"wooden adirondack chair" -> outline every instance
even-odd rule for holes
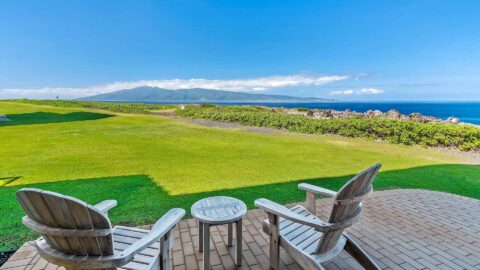
[[[266,199],[259,199],[254,202],[256,206],[265,210],[268,214],[268,219],[263,224],[263,229],[270,237],[270,264],[272,269],[279,269],[279,255],[280,245],[303,269],[324,269],[322,265],[338,256],[344,250],[350,254],[366,269],[380,269],[377,264],[343,231],[358,221],[362,212],[362,201],[372,190],[372,183],[382,164],[377,164],[360,173],[348,182],[337,192],[307,184],[299,184],[299,188],[307,191],[306,208],[298,205],[290,209]],[[315,194],[336,197],[327,223],[323,221],[315,215]]]
[[[112,228],[108,216],[108,210],[117,205],[116,200],[108,200],[93,206],[75,198],[52,192],[37,189],[23,188],[16,193],[17,199],[27,215],[23,217],[22,221],[24,225],[42,235],[36,242],[36,246],[39,253],[44,259],[54,264],[63,266],[67,269],[118,269],[169,269],[169,251],[171,247],[172,236],[171,231],[178,222],[185,214],[185,210],[177,208],[171,210],[158,220],[150,231],[134,228],[119,226]]]

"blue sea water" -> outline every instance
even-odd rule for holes
[[[258,105],[272,107],[299,108],[318,109],[325,109],[344,110],[348,109],[359,112],[365,112],[369,110],[380,110],[384,112],[393,109],[399,110],[402,114],[419,113],[423,115],[433,116],[442,119],[446,119],[449,117],[455,117],[464,122],[480,125],[480,102],[334,102],[312,103],[216,103],[214,104],[223,105]]]

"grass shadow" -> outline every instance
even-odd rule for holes
[[[104,118],[113,117],[114,115],[100,113],[88,112],[74,112],[63,114],[47,112],[31,112],[33,113],[12,114],[8,114],[7,117],[10,121],[4,121],[0,122],[0,127],[5,126],[29,125],[38,124],[60,123],[69,122],[91,120],[103,119]]]
[[[0,177],[0,187],[5,186],[11,185],[13,182],[21,178],[21,176],[15,176],[11,177]]]
[[[180,195],[171,195],[153,182],[148,175],[129,175],[112,177],[72,180],[17,186],[6,186],[0,188],[0,212],[3,216],[0,220],[0,250],[6,250],[18,247],[26,241],[34,239],[36,235],[25,228],[21,223],[21,218],[24,214],[15,198],[15,192],[19,189],[25,187],[34,187],[54,191],[79,198],[91,204],[95,204],[106,199],[116,199],[118,204],[109,215],[113,224],[136,225],[153,223],[162,215],[171,208],[178,207],[185,208],[189,214],[191,205],[197,200],[210,196],[222,195],[235,197],[244,201],[249,208],[253,208],[254,199],[264,197],[283,204],[301,201],[305,200],[305,193],[297,188],[298,183],[306,182],[333,190],[337,190],[354,175],[294,180],[287,182],[253,186],[231,189]],[[480,167],[472,165],[452,164],[436,165],[381,172],[375,181],[374,186],[376,190],[399,188],[416,188],[442,191],[480,199]]]

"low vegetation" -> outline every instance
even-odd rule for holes
[[[480,151],[480,129],[476,127],[438,123],[423,123],[411,121],[374,118],[362,118],[358,117],[330,119],[314,119],[298,115],[291,115],[261,107],[248,106],[237,106],[233,107],[221,106],[188,106],[182,110],[177,110],[177,114],[184,117],[205,119],[223,122],[238,123],[253,126],[283,129],[298,132],[316,134],[336,134],[348,137],[357,137],[371,139],[381,139],[396,144],[457,148],[463,151]]]
[[[178,107],[177,105],[169,104],[155,104],[133,103],[102,102],[84,101],[62,100],[42,100],[20,99],[14,100],[3,100],[9,102],[22,103],[26,104],[41,105],[51,106],[67,108],[85,108],[90,109],[103,110],[112,112],[125,113],[150,113],[151,111],[155,111],[168,109],[172,109]]]
[[[0,251],[17,248],[27,240],[32,240],[37,236],[22,225],[21,219],[24,214],[15,198],[15,192],[22,187],[35,187],[50,190],[77,197],[91,204],[95,204],[106,199],[117,199],[119,204],[108,214],[114,224],[138,225],[152,223],[170,208],[179,207],[189,210],[194,201],[208,196],[223,195],[236,197],[244,201],[252,209],[254,199],[264,197],[283,203],[289,203],[304,200],[305,194],[296,188],[299,182],[306,182],[337,190],[354,174],[377,162],[382,162],[383,168],[374,183],[375,190],[398,188],[417,188],[442,191],[480,199],[480,167],[469,157],[439,151],[329,135],[313,136],[287,132],[278,132],[271,134],[253,133],[249,128],[225,129],[200,126],[181,120],[146,114],[122,114],[102,112],[81,108],[64,108],[5,102],[0,102],[0,114],[6,114],[11,121],[0,123],[0,214]],[[249,107],[252,112],[265,111],[259,108]]]

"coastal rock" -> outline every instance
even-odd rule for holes
[[[379,110],[369,110],[365,113],[364,117],[372,118],[375,117],[379,117],[383,116],[383,112]]]
[[[423,116],[419,113],[413,113],[409,114],[410,121],[411,120],[419,121],[422,117]]]
[[[377,117],[382,116],[383,112],[382,114],[382,111],[378,110],[374,110],[373,113],[373,115]]]
[[[435,117],[430,116],[426,116],[419,113],[412,113],[408,115],[401,114],[398,110],[393,109],[388,111],[385,113],[379,110],[369,110],[364,113],[354,111],[347,109],[343,111],[339,111],[330,109],[321,110],[323,109],[314,109],[310,110],[300,109],[283,109],[277,112],[282,112],[286,114],[291,114],[302,115],[311,118],[320,119],[343,118],[359,117],[362,118],[380,118],[398,120],[414,121],[417,122],[426,123],[431,122],[449,124],[456,124],[461,125],[465,124],[458,119],[454,117],[449,117],[446,121]]]
[[[285,114],[300,115],[308,116],[308,113],[304,111],[300,111],[293,109],[286,109],[284,112]]]
[[[327,117],[333,117],[333,115],[332,110],[325,110],[324,112],[324,116]]]
[[[455,124],[459,124],[460,122],[461,121],[457,118],[453,117],[448,117],[448,119],[446,121],[449,123]]]
[[[401,113],[397,110],[391,109],[393,110],[390,110],[386,113],[387,117],[387,118],[392,119],[400,119],[401,117]]]
[[[423,115],[419,113],[411,113],[409,116],[409,118],[410,120],[424,123],[431,122],[441,122],[441,120],[434,117],[426,116]]]

